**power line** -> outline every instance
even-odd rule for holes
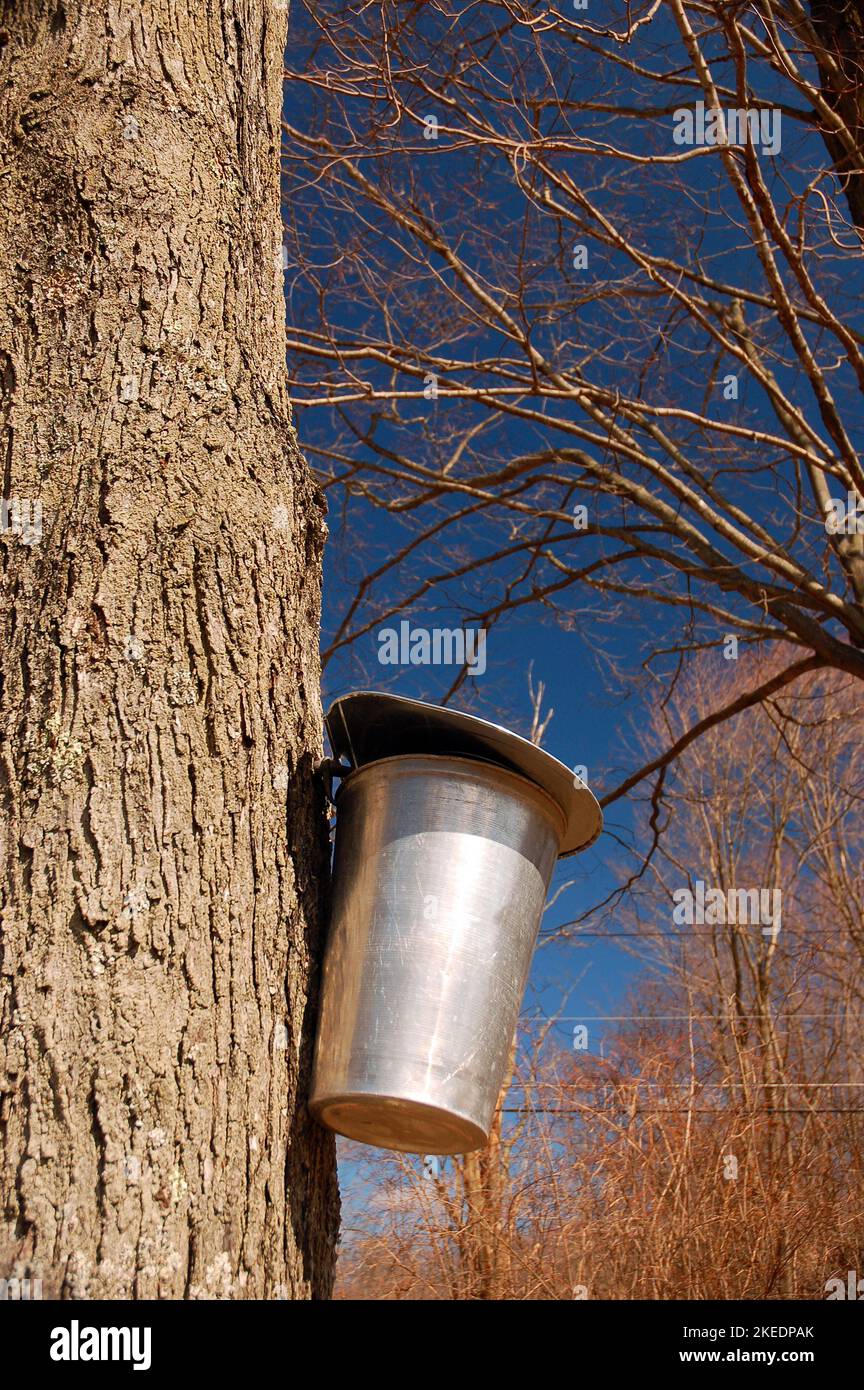
[[[671,1015],[667,1016],[638,1014],[634,1015],[562,1015],[556,1018],[539,1017],[518,1019],[518,1026],[549,1026],[557,1028],[562,1024],[596,1022],[637,1022],[645,1024],[664,1022],[707,1022],[726,1028],[745,1022],[762,1021],[773,1023],[786,1019],[798,1022],[811,1021],[829,1021],[840,1022],[846,1019],[857,1020],[864,1018],[864,1014],[802,1014],[791,1011],[772,1014],[736,1014],[732,1017],[722,1018],[715,1015]]]
[[[665,1114],[701,1114],[721,1116],[796,1115],[826,1115],[831,1114],[864,1115],[864,1107],[848,1108],[836,1107],[814,1108],[805,1107],[795,1108],[790,1107],[745,1109],[738,1107],[728,1107],[724,1109],[693,1107],[657,1107],[652,1109],[640,1108],[632,1112],[628,1111],[628,1115],[639,1116]],[[571,1109],[560,1108],[532,1107],[503,1107],[501,1113],[508,1114],[583,1115],[591,1110],[588,1106]]]
[[[678,932],[645,930],[632,932],[622,931],[592,931],[586,930],[573,933],[574,938],[620,939],[625,938],[631,939],[653,938],[677,941],[700,935],[714,936],[718,927],[736,926],[747,927],[761,925],[757,923],[718,923],[713,927],[699,929],[681,924],[687,928]],[[821,927],[812,929],[818,937],[833,934],[848,935],[848,929],[844,927]],[[542,939],[551,939],[558,935],[567,927],[578,925],[574,923],[565,923],[558,927],[545,930],[540,933]],[[785,927],[781,929],[799,936],[806,933],[808,929],[802,925],[794,928]]]
[[[732,1087],[760,1086],[766,1089],[793,1088],[807,1089],[816,1088],[849,1087],[864,1087],[864,1082],[780,1082],[764,1081],[742,1082],[736,1081],[718,1082],[662,1081],[644,1080],[635,1078],[602,1082],[598,1082],[595,1086],[568,1082],[538,1082],[512,1083],[514,1089],[524,1089],[528,1090],[545,1088],[562,1089],[570,1091],[590,1091],[638,1086],[664,1086],[689,1088],[693,1086],[702,1090],[721,1089]]]

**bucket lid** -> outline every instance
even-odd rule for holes
[[[566,827],[559,851],[561,857],[586,848],[597,839],[602,829],[602,813],[596,798],[565,764],[522,737],[490,721],[433,704],[382,692],[359,691],[335,700],[325,718],[332,749],[337,756],[347,758],[353,768],[400,754],[433,754],[465,756],[488,761],[517,772],[545,790],[564,811]]]

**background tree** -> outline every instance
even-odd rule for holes
[[[607,925],[625,929],[643,968],[613,1023],[591,1019],[578,1047],[572,1021],[523,1018],[513,1084],[498,1111],[493,1144],[477,1158],[445,1160],[435,1169],[397,1155],[359,1168],[360,1202],[347,1184],[345,1243],[337,1289],[345,1297],[591,1299],[825,1298],[827,1281],[860,1269],[864,1236],[861,1026],[862,797],[861,716],[854,679],[814,672],[789,685],[781,696],[728,719],[686,750],[669,773],[666,802],[671,818],[659,852]],[[782,884],[782,919],[777,935],[753,921],[674,922],[675,891],[699,879],[722,888]],[[789,655],[778,652],[713,672],[704,656],[657,720],[644,752],[649,754],[707,706],[714,681],[725,682],[724,697],[767,677],[771,660],[782,668]],[[568,930],[574,945],[593,946],[576,923]]]
[[[286,401],[278,172],[286,5],[275,0],[226,0],[210,6],[155,0],[124,8],[83,0],[1,3],[0,378],[4,498],[42,503],[42,539],[4,523],[0,751],[3,822],[0,960],[0,1125],[4,1275],[42,1277],[45,1291],[72,1297],[310,1297],[330,1290],[337,1214],[332,1137],[308,1121],[304,1109],[326,837],[322,800],[312,776],[321,741],[317,649],[323,506],[298,450]]]
[[[650,975],[632,1001],[639,1018],[615,1040],[616,1067],[582,1059],[517,1058],[529,1118],[517,1144],[500,1143],[475,1164],[447,1163],[434,1181],[409,1161],[350,1233],[342,1286],[413,1296],[571,1296],[574,1283],[601,1297],[822,1296],[827,1275],[860,1266],[860,1073],[852,1041],[859,988],[860,880],[852,870],[864,622],[861,256],[862,80],[860,4],[646,0],[574,7],[571,3],[383,4],[348,15],[330,0],[307,0],[291,54],[285,172],[291,384],[305,442],[331,501],[341,587],[327,629],[331,681],[341,686],[374,661],[375,630],[398,613],[427,624],[443,611],[489,629],[490,683],[467,681],[463,670],[434,695],[487,709],[491,684],[497,705],[515,647],[493,630],[526,612],[558,629],[572,670],[594,661],[614,692],[636,688],[658,712],[654,739],[590,782],[606,805],[647,792],[646,812],[631,833],[614,827],[634,866],[602,913],[584,912],[569,934],[630,913]],[[670,892],[699,877],[714,884],[781,887],[785,906],[781,943],[724,929],[669,939]],[[737,143],[695,133],[698,113],[716,109]],[[741,1176],[725,1179],[724,1156],[736,1157]]]
[[[362,644],[385,617],[447,602],[487,629],[526,606],[540,610],[616,674],[675,682],[692,652],[725,643],[784,645],[790,666],[739,699],[757,703],[803,671],[823,666],[864,675],[864,538],[844,513],[864,492],[859,446],[862,390],[861,243],[854,213],[861,167],[860,68],[851,39],[854,6],[841,23],[798,3],[622,3],[576,11],[569,5],[431,3],[370,7],[350,19],[328,0],[308,0],[305,47],[289,77],[303,100],[290,124],[285,166],[292,261],[290,355],[305,437],[346,527],[363,532],[358,518],[386,509],[393,523],[333,621],[328,660]],[[699,104],[724,111],[729,142],[679,141]],[[622,626],[645,634],[641,650],[620,656],[613,639]],[[641,771],[603,790],[607,804],[633,787]],[[651,770],[662,791],[663,760]]]

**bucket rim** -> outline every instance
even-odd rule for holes
[[[387,764],[440,764],[442,773],[454,764],[463,764],[467,768],[475,767],[488,768],[500,777],[527,789],[536,802],[549,807],[557,823],[557,838],[560,844],[567,827],[565,813],[558,801],[543,787],[523,774],[486,758],[461,754],[399,753],[372,760],[346,774],[336,794],[336,805],[344,790],[352,786],[358,778]],[[404,767],[406,774],[412,769]]]
[[[357,691],[334,700],[324,718],[334,755],[348,760],[352,771],[392,758],[407,756],[451,757],[489,763],[523,778],[548,794],[564,814],[565,826],[558,851],[561,858],[586,849],[596,841],[604,828],[601,807],[592,792],[564,763],[521,736],[492,721],[441,706],[385,692]]]

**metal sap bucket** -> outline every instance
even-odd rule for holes
[[[342,701],[375,700],[382,737],[368,739],[357,757],[357,738],[334,739],[334,710],[327,717],[336,750],[350,747],[355,763],[336,796],[337,826],[332,902],[310,1108],[320,1121],[343,1135],[378,1147],[428,1154],[462,1153],[485,1144],[502,1083],[549,883],[559,852],[583,846],[599,833],[599,809],[589,791],[549,755],[484,721],[389,696],[354,696]],[[521,746],[509,766],[476,754],[483,727]],[[553,780],[558,796],[525,773],[519,757],[535,773],[549,762],[567,775]],[[384,742],[405,751],[418,744],[428,750],[378,757]],[[359,731],[360,706],[353,707],[346,723]],[[422,709],[423,726],[410,716]]]

